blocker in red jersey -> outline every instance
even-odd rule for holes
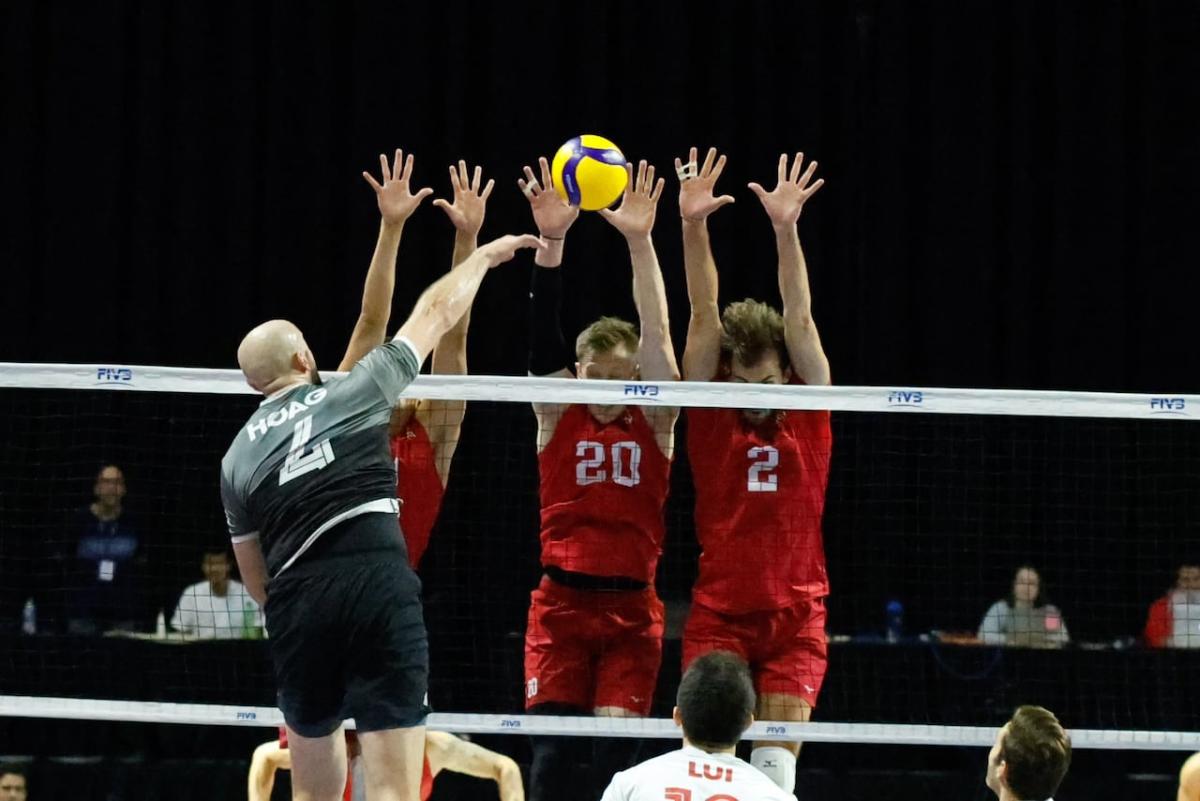
[[[526,707],[535,713],[643,716],[649,713],[662,651],[664,608],[653,587],[664,534],[663,508],[667,497],[677,408],[535,404],[540,478],[542,581],[532,594],[525,643]],[[651,235],[663,182],[643,160],[630,182],[619,210],[600,212],[627,239],[641,328],[608,316],[590,325],[577,337],[574,358],[568,353],[560,322],[563,240],[579,213],[551,190],[548,165],[543,158],[541,184],[528,167],[520,186],[530,200],[534,218],[548,246],[536,256],[530,295],[530,372],[535,375],[622,380],[678,380],[679,373],[670,339],[665,291]],[[533,801],[581,797],[578,779],[571,769],[571,741],[558,737],[534,738],[530,788]],[[629,743],[607,741],[590,760],[602,782],[630,761]]]
[[[828,411],[693,409],[688,412],[688,453],[696,489],[695,525],[702,552],[690,615],[684,631],[684,664],[714,650],[729,650],[748,661],[758,693],[757,717],[769,720],[807,720],[816,701],[827,667],[824,597],[829,593],[821,528],[832,441]],[[824,183],[814,179],[816,161],[803,168],[803,154],[780,156],[775,190],[751,183],[773,227],[778,255],[778,280],[784,304],[783,314],[761,302],[746,299],[719,310],[717,272],[707,229],[707,216],[734,198],[714,195],[714,188],[727,160],[711,148],[698,170],[696,148],[691,149],[687,169],[677,158],[686,273],[691,313],[684,359],[684,379],[759,384],[830,384],[830,370],[812,315],[807,269],[796,226],[805,203]],[[757,743],[751,761],[789,794],[794,788],[797,743]]]

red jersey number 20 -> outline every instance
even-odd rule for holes
[[[584,440],[577,443],[576,454],[580,460],[576,466],[576,475],[577,485],[584,486],[611,481],[621,486],[632,487],[640,483],[640,465],[642,454],[640,445],[633,441],[623,441],[612,443],[608,448],[602,443]]]

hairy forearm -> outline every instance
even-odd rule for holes
[[[470,320],[469,307],[450,330],[441,337],[434,349],[432,371],[437,374],[465,374],[467,370],[466,359],[466,341]],[[456,233],[452,261],[452,269],[463,263],[477,248],[477,236],[472,233],[460,231]]]
[[[784,317],[790,323],[803,326],[812,325],[811,304],[811,296],[806,263],[796,227],[791,225],[775,230],[778,258],[778,276],[780,291],[784,306]]]
[[[683,224],[683,241],[684,263],[689,299],[694,314],[697,309],[716,309],[718,301],[718,283],[716,266],[711,247],[706,221],[693,221],[684,219]]]
[[[666,293],[659,263],[650,236],[629,241],[633,275],[633,293],[639,316],[642,352],[641,357],[645,377],[653,379],[678,378],[678,369],[671,344]]]
[[[459,266],[430,286],[418,299],[412,314],[396,336],[408,338],[416,347],[418,356],[423,359],[443,336],[465,315],[472,303],[489,266],[486,260],[477,251]]]

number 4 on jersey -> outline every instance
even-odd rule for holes
[[[291,449],[279,474],[279,486],[283,485],[291,480],[313,471],[321,470],[335,459],[330,441],[327,439],[315,444],[312,451],[305,456],[304,450],[312,434],[312,415],[301,418],[295,425]]]

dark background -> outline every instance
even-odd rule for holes
[[[1200,5],[1190,2],[831,2],[729,4],[706,11],[687,3],[502,4],[10,2],[0,12],[4,163],[0,359],[228,367],[244,330],[275,315],[298,322],[326,370],[339,359],[352,326],[377,227],[374,198],[358,174],[397,145],[417,155],[417,179],[447,195],[446,164],[463,157],[498,180],[482,238],[532,229],[515,181],[521,168],[579,132],[599,132],[669,176],[656,234],[680,351],[687,317],[671,161],[690,145],[718,145],[731,159],[721,186],[739,199],[711,222],[724,299],[777,297],[772,235],[746,181],[769,181],[779,152],[805,150],[828,182],[801,219],[819,328],[838,383],[1199,392],[1193,354],[1193,245],[1199,181]],[[1103,643],[1133,633],[1181,558],[1195,558],[1200,443],[1186,424],[839,415],[826,530],[833,586],[831,630],[878,631],[886,598],[904,599],[911,629],[972,628],[1021,562],[1039,564],[1076,637]],[[213,467],[246,409],[243,400],[49,396],[4,392],[6,564],[52,526],[52,513],[86,503],[98,464],[112,459],[127,469],[131,500],[171,576],[189,576],[201,543],[222,541]],[[519,640],[527,591],[537,578],[532,418],[522,411],[478,405],[469,416],[444,515],[424,570],[436,657],[468,669],[444,680],[441,708],[476,708],[490,682],[494,708],[519,704]],[[634,314],[622,240],[597,217],[584,214],[567,241],[567,326],[572,332],[601,313]],[[522,374],[527,257],[487,279],[472,317],[471,371]],[[428,203],[408,224],[401,247],[394,323],[449,262],[452,229]],[[686,599],[694,557],[686,460],[676,469],[660,586],[666,598]],[[1114,697],[1097,699],[1118,726],[1146,716]]]

